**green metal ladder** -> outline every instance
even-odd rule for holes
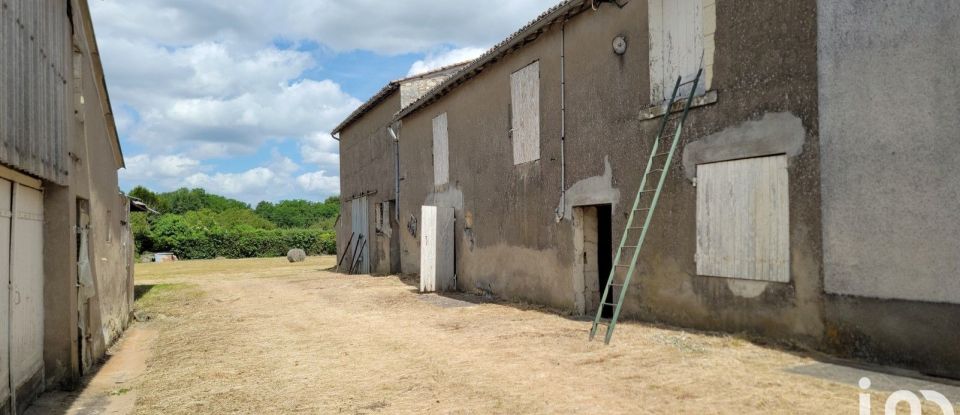
[[[621,312],[623,303],[638,262],[640,252],[652,222],[657,205],[681,137],[683,127],[695,96],[703,70],[701,69],[693,80],[685,83],[679,77],[673,91],[670,100],[666,103],[667,107],[655,141],[650,152],[648,162],[613,263],[590,334],[590,341],[594,339],[600,326],[606,325],[605,343],[609,344]],[[680,90],[686,84],[692,84],[684,109],[675,126],[675,131],[668,131],[671,123],[678,118],[670,118]],[[673,136],[668,151],[661,151],[661,138]],[[608,319],[602,318],[605,307],[615,307],[612,317]],[[649,180],[654,173],[660,175],[655,187],[648,188]],[[620,264],[626,250],[632,252],[629,264]],[[638,212],[645,218],[642,226],[635,226]],[[621,269],[628,269],[622,282],[618,282],[617,277]],[[619,292],[617,303],[612,302],[615,286]]]

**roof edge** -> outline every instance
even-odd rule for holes
[[[592,2],[588,0],[565,0],[542,14],[538,17],[467,65],[457,73],[405,108],[401,109],[394,117],[394,121],[398,121],[411,114],[429,105],[481,72],[490,64],[496,63],[501,58],[526,45],[535,41],[552,25],[562,19],[568,19],[591,7]]]
[[[334,135],[341,133],[347,127],[384,100],[401,86],[405,82],[420,79],[426,79],[438,74],[467,66],[472,61],[464,61],[457,63],[448,65],[425,72],[398,79],[390,82],[374,95],[370,98],[354,111],[336,127],[332,130],[331,134]]]
[[[331,135],[335,135],[341,133],[344,129],[357,120],[375,106],[384,101],[390,95],[400,88],[400,81],[391,81],[379,91],[370,98],[355,110],[345,119],[331,131]]]

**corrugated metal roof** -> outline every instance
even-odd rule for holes
[[[332,131],[332,134],[337,134],[371,110],[398,89],[402,83],[413,80],[420,79],[429,78],[437,74],[459,68],[467,65],[471,62],[469,61],[449,65],[423,73],[396,80],[390,82],[353,112]]]
[[[398,120],[429,105],[481,72],[489,65],[495,63],[503,57],[534,41],[554,23],[563,19],[567,19],[591,7],[594,2],[589,0],[565,0],[551,8],[495,46],[454,75],[409,106],[403,109],[396,115],[395,120]]]

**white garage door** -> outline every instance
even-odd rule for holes
[[[6,180],[0,178],[0,286],[10,283],[9,296],[0,294],[0,352],[5,364],[0,365],[0,372],[4,375],[0,381],[0,389],[9,393],[9,382],[10,378],[18,388],[42,369],[43,361],[43,265],[42,257],[43,245],[43,196],[40,190]],[[8,341],[11,347],[7,348]]]

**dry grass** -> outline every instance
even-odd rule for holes
[[[333,265],[333,258],[310,258],[306,263],[291,265],[283,259],[190,262],[138,265],[137,277],[140,284],[168,284],[141,299],[141,311],[156,316],[161,332],[156,351],[138,387],[137,414],[385,413],[793,413],[856,412],[859,389],[786,372],[786,368],[813,362],[805,357],[759,346],[735,337],[697,334],[637,324],[621,324],[613,346],[586,340],[589,324],[539,310],[505,304],[485,304],[464,308],[443,308],[419,299],[414,288],[395,277],[378,278],[346,276],[320,271]]]

